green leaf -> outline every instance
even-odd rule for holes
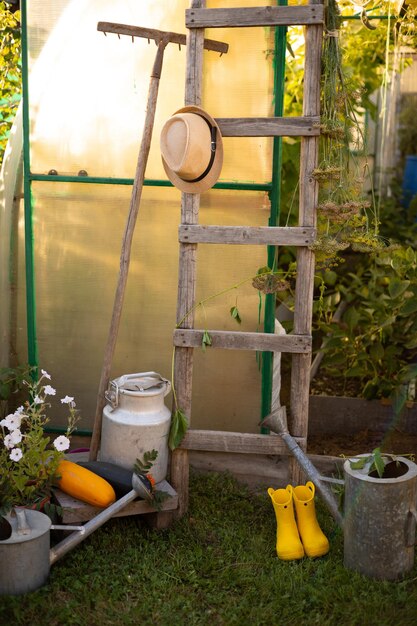
[[[158,452],[154,449],[151,451],[146,451],[143,456],[143,460],[137,459],[134,467],[135,472],[138,474],[146,475],[151,469],[158,456]]]
[[[408,316],[416,312],[417,310],[417,297],[414,297],[407,299],[405,303],[400,307],[399,314],[402,316]]]
[[[373,457],[373,464],[375,467],[380,478],[383,476],[385,467],[380,448],[375,448],[372,453]]]
[[[338,352],[330,356],[325,356],[324,364],[327,366],[340,365],[344,364],[346,361],[346,357],[345,353],[341,352]]]
[[[231,317],[235,319],[238,324],[241,324],[241,320],[237,306],[232,306],[230,310]]]
[[[417,376],[417,363],[411,363],[405,367],[401,375],[401,381],[404,382],[408,382],[416,378]]]
[[[388,292],[392,299],[396,298],[406,291],[410,284],[410,280],[404,280],[402,281],[394,277],[390,282],[388,286]]]
[[[348,308],[343,317],[344,322],[348,325],[349,328],[352,332],[352,329],[356,327],[361,317],[360,313],[357,310],[354,306],[352,306]]]
[[[202,350],[205,351],[206,347],[207,346],[211,346],[212,344],[212,340],[210,335],[208,331],[206,329],[203,333],[202,344]]]
[[[362,392],[364,398],[370,400],[376,398],[378,390],[378,384],[376,383],[372,380],[371,380],[366,383],[366,384],[363,389]]]
[[[364,468],[366,466],[365,465],[369,459],[369,457],[362,457],[356,461],[350,460],[350,465],[351,469],[357,469],[359,470]]]
[[[171,421],[170,434],[169,432],[168,444],[171,451],[178,447],[182,440],[187,430],[188,426],[187,418],[184,413],[181,409],[177,409],[173,415]]]
[[[384,356],[384,349],[381,343],[377,341],[377,343],[372,344],[369,350],[370,356],[375,360],[381,360]]]

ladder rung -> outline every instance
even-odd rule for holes
[[[262,117],[240,118],[215,118],[224,137],[250,137],[285,136],[283,137],[296,136],[316,136],[320,134],[320,116],[314,116],[310,117]]]
[[[324,16],[324,9],[322,3],[317,5],[282,7],[273,7],[269,6],[263,7],[236,8],[200,9],[193,8],[185,10],[186,22],[186,28],[248,27],[257,26],[281,26],[322,24]]]
[[[303,353],[307,353],[311,352],[312,339],[310,335],[277,335],[272,333],[240,332],[210,330],[206,331],[193,329],[174,329],[173,341],[174,345],[180,347],[201,347],[203,338],[204,332],[208,332],[211,338],[211,347],[216,348],[243,350],[250,350],[274,352]]]
[[[308,227],[270,227],[230,226],[202,225],[179,225],[179,242],[185,243],[239,244],[305,246],[312,244],[315,239],[316,229]]]
[[[273,455],[289,455],[290,453],[288,448],[279,435],[268,435],[220,431],[189,429],[186,433],[179,447],[188,450],[201,450],[215,452],[224,452]],[[306,438],[293,438],[301,445],[306,444]]]

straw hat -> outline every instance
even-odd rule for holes
[[[167,120],[161,131],[160,144],[163,165],[167,175],[173,184],[183,192],[192,193],[201,193],[209,189],[216,183],[221,171],[223,159],[223,149],[221,133],[219,128],[214,119],[206,112],[198,106],[187,106],[180,109]]]

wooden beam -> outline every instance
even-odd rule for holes
[[[256,137],[279,136],[289,137],[290,136],[316,136],[320,134],[320,120],[319,116],[312,116],[308,117],[260,117],[238,118],[215,118],[223,137]]]
[[[279,435],[269,435],[207,430],[188,430],[185,435],[180,445],[181,449],[206,451],[215,452],[223,452],[253,454],[278,455],[283,455],[287,456],[291,453],[288,448]],[[297,439],[298,443],[305,443],[304,440]]]
[[[284,227],[264,227],[201,225],[181,225],[179,228],[179,242],[184,243],[238,244],[265,245],[277,245],[307,246],[313,243],[315,239],[316,232],[315,228]]]
[[[303,25],[319,24],[323,23],[324,13],[323,5],[307,6],[274,7],[268,6],[264,7],[236,8],[202,9],[193,8],[185,10],[186,28],[211,28],[229,27],[280,26]]]
[[[174,331],[173,341],[175,346],[182,347],[201,347],[204,332],[208,332],[211,338],[212,343],[210,347],[228,349],[249,350],[279,352],[298,353],[311,353],[311,348],[312,340],[310,335],[276,335],[272,333],[240,332],[209,330],[205,331],[201,330],[185,329],[180,328]]]

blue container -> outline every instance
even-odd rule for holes
[[[410,203],[413,198],[417,193],[417,155],[410,155],[406,157],[406,161],[403,179],[402,192],[403,199],[402,200],[402,205],[406,208],[408,208]]]

